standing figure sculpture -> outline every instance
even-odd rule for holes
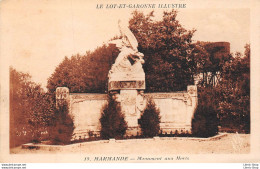
[[[139,52],[138,51],[137,46],[138,48],[138,43],[135,37],[128,27],[125,24],[124,26],[120,20],[119,19],[118,24],[122,39],[113,40],[107,43],[114,44],[119,48],[120,52],[113,65],[109,73],[109,77],[110,77],[112,73],[127,73],[131,72],[131,73],[143,71],[142,66],[143,62],[144,64],[143,54]]]

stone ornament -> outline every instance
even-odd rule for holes
[[[121,20],[119,20],[118,23],[119,28],[122,38],[120,39],[115,40],[108,42],[111,44],[115,44],[120,51],[121,51],[116,59],[114,64],[113,64],[111,69],[109,73],[109,77],[112,73],[123,72],[132,72],[130,73],[136,72],[143,71],[142,66],[144,62],[143,57],[144,55],[138,51],[137,46],[138,48],[138,43],[134,35],[126,25],[122,24]]]
[[[191,86],[187,86],[187,92],[188,92],[190,96],[197,96],[197,86],[195,85],[189,85]]]
[[[145,74],[142,65],[144,62],[144,58],[143,60],[144,55],[138,51],[137,46],[138,48],[138,43],[134,35],[130,30],[127,25],[124,24],[119,20],[118,24],[120,33],[122,38],[120,39],[113,40],[108,42],[110,44],[115,44],[120,51],[120,52],[114,63],[111,68],[108,75],[109,80],[108,84],[108,88],[111,92],[111,90],[132,89],[145,89]]]
[[[67,100],[69,97],[69,89],[66,87],[58,87],[56,90],[56,99],[59,100]]]

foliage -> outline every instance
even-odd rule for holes
[[[118,102],[110,95],[108,95],[108,103],[103,107],[101,116],[100,120],[101,126],[101,131],[100,131],[102,139],[117,138],[123,138],[124,134],[126,133],[127,125],[126,121],[124,120],[125,116],[124,115],[121,111],[121,107],[119,102]]]
[[[169,12],[164,12],[163,18],[159,21],[154,20],[153,12],[152,12],[146,16],[143,13],[135,11],[132,16],[129,22],[129,27],[137,39],[139,44],[139,51],[144,53],[145,64],[143,65],[146,75],[147,92],[174,91],[185,90],[188,84],[193,84],[193,73],[195,70],[196,64],[194,58],[196,51],[191,39],[195,30],[189,31],[182,27],[182,26],[176,18],[178,12],[174,11]],[[105,93],[107,90],[107,74],[119,53],[119,52],[114,45],[98,47],[94,52],[88,52],[84,55],[77,55],[70,58],[66,57],[65,58],[48,80],[47,88],[53,93],[58,86],[65,86],[69,88],[71,92],[78,93],[86,92],[90,93],[92,92]],[[118,38],[117,36],[112,39]]]
[[[192,58],[194,66],[194,74],[196,74],[196,76],[203,76],[199,79],[196,80],[199,80],[197,84],[204,86],[210,85],[210,86],[214,85],[214,86],[219,82],[220,78],[219,76],[220,72],[222,72],[224,64],[229,61],[232,57],[229,50],[229,46],[230,46],[229,42],[205,42],[197,41],[197,42],[193,44],[194,48],[191,54],[193,57]]]
[[[218,118],[217,116],[218,112],[217,107],[218,109],[218,103],[216,98],[218,98],[218,94],[215,90],[214,87],[202,87],[198,88],[198,105],[194,114],[194,116],[192,120],[192,134],[197,137],[208,137],[216,135],[218,132]]]
[[[215,101],[217,102],[217,106],[219,121],[222,128],[227,128],[230,130],[249,133],[250,131],[250,45],[246,43],[244,56],[240,53],[236,53],[234,57],[231,55],[225,57],[225,58],[213,58],[212,54],[209,49],[207,49],[208,55],[201,55],[204,57],[198,57],[198,59],[204,59],[196,63],[204,63],[198,72],[220,71],[220,80],[218,84],[213,87],[215,94]],[[200,83],[199,85],[201,88],[213,86],[205,83]],[[198,42],[202,46],[206,46],[211,43],[206,43]],[[212,48],[213,51],[217,49]],[[224,57],[220,55],[219,55],[219,57]]]
[[[32,141],[37,142],[48,138],[48,132],[53,110],[53,101],[49,94],[45,93],[41,87],[37,84],[31,81],[31,75],[16,71],[12,66],[10,69],[10,147],[14,147]]]
[[[68,87],[72,93],[106,93],[108,84],[107,86],[108,73],[113,63],[119,52],[114,45],[107,46],[103,45],[102,47],[98,47],[94,52],[88,52],[84,55],[78,55],[80,54],[75,55],[70,58],[66,57],[56,68],[54,72],[48,80],[47,88],[51,93],[55,92],[57,87]]]
[[[68,108],[68,104],[66,101],[62,101],[64,102],[59,103],[57,107],[55,108],[52,129],[50,132],[52,144],[67,144],[71,143],[71,140],[75,126],[74,125],[73,120],[69,113]]]
[[[146,76],[146,92],[166,92],[186,90],[187,85],[194,84],[194,74],[202,73],[207,77],[202,80],[201,87],[205,86],[206,90],[214,83],[205,84],[205,79],[208,79],[208,72],[212,72],[211,77],[215,77],[216,73],[220,73],[220,77],[221,82],[214,87],[214,92],[218,92],[216,105],[219,111],[220,122],[222,126],[228,126],[228,122],[232,121],[231,127],[240,128],[249,131],[250,127],[250,84],[250,45],[246,45],[245,57],[241,58],[242,54],[239,54],[234,58],[229,55],[223,54],[215,55],[216,51],[221,51],[222,49],[215,46],[210,42],[199,42],[193,43],[192,40],[195,30],[186,30],[177,19],[177,11],[173,10],[169,12],[164,12],[162,18],[156,20],[152,12],[146,15],[142,12],[134,11],[132,17],[129,21],[129,27],[137,39],[139,45],[138,50],[144,54],[145,62],[143,66]],[[92,52],[87,52],[83,55],[78,54],[70,58],[66,57],[57,67],[49,79],[47,87],[50,93],[54,93],[56,88],[62,86],[66,86],[74,93],[81,93],[85,92],[90,93],[107,93],[107,74],[119,53],[115,45],[104,46],[105,45]],[[117,36],[112,39],[117,39]],[[212,82],[215,80],[211,78]],[[215,109],[211,111],[215,112]]]
[[[192,57],[191,58],[190,64],[192,64],[194,69],[194,73],[209,72],[208,68],[210,68],[212,64],[210,61],[209,56],[209,55],[208,51],[204,48],[205,44],[208,44],[208,42],[202,42],[198,41],[195,43],[193,43],[193,48],[191,52]]]
[[[156,21],[152,12],[147,15],[137,11],[133,12],[133,16],[129,22],[129,26],[131,30],[137,39],[139,44],[138,48],[140,52],[144,53],[145,58],[144,70],[146,75],[147,92],[173,91],[185,90],[188,84],[193,84],[193,74],[195,65],[193,57],[190,52],[194,49],[194,45],[192,43],[192,37],[195,31],[194,29],[189,31],[184,28],[183,27],[176,18],[177,16],[177,11],[173,10],[170,12],[164,12],[163,15],[162,20]]]
[[[244,132],[250,132],[250,45],[246,45],[245,48],[244,58],[241,53],[236,53],[236,56],[224,65],[222,75],[222,80],[220,84],[219,89],[221,92],[221,96],[219,102],[220,117],[221,127],[227,127],[239,130],[244,130]]]
[[[158,108],[157,109],[154,102],[150,97],[147,101],[146,107],[142,115],[141,116],[140,121],[140,125],[142,132],[143,136],[146,137],[153,137],[158,135],[160,130],[160,121],[161,117],[160,116],[160,112]]]
[[[204,71],[202,72],[213,72],[222,71],[222,69],[225,63],[231,59],[231,57],[229,49],[230,44],[227,42],[204,42],[203,45],[208,54],[207,66],[206,64],[204,67]]]

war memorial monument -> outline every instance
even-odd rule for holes
[[[114,40],[109,42],[116,45],[120,52],[108,74],[108,92],[113,95],[113,98],[120,102],[122,111],[124,113],[128,128],[125,135],[137,136],[140,132],[140,127],[138,123],[138,120],[145,108],[147,98],[152,98],[160,112],[161,120],[160,127],[161,133],[180,132],[190,133],[191,131],[192,120],[197,104],[197,87],[194,85],[187,86],[187,91],[160,93],[145,93],[146,84],[145,83],[145,73],[142,66],[144,63],[143,54],[138,51],[138,43],[135,37],[128,27],[128,26],[122,24],[120,19],[118,23],[121,35],[121,39]],[[74,135],[72,139],[87,138],[89,137],[89,132],[93,133],[97,136],[99,136],[101,127],[99,120],[101,116],[102,107],[107,103],[107,94],[74,93],[70,93],[68,87],[58,87],[56,90],[56,101],[58,102],[64,100],[68,102],[69,108],[69,112],[73,117],[75,126]]]

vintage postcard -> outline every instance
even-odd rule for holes
[[[260,1],[256,0],[247,1],[237,0],[226,1],[178,0],[174,1],[162,0],[129,1],[37,0],[1,0],[0,5],[1,107],[1,150],[0,163],[154,163],[204,163],[208,162],[223,163],[260,163],[260,124],[259,99],[260,93],[259,82],[260,26],[259,13]]]

